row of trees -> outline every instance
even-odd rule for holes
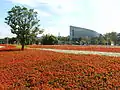
[[[39,38],[37,37],[33,39],[31,38],[25,42],[25,45],[40,44],[47,45],[51,45],[58,44],[58,38],[53,35],[47,34],[45,35],[43,35],[43,36]],[[19,39],[16,38],[18,37],[14,37],[10,38],[6,37],[3,39],[3,45],[4,43],[7,44],[20,44]]]
[[[99,37],[85,38],[80,38],[79,42],[82,42],[86,44],[99,45],[113,45],[111,44],[116,45],[120,45],[120,33],[112,32],[111,33],[107,33],[103,35],[101,34],[100,33]]]
[[[88,37],[90,38],[86,37],[81,37],[78,39],[74,39],[72,40],[72,44],[85,45],[85,44],[96,45],[109,45],[113,44],[116,45],[120,45],[120,33],[114,32],[109,32],[111,33],[102,34],[104,35],[100,34],[99,37],[90,37],[92,38]],[[64,42],[69,41],[70,42],[69,36],[65,37],[61,37],[60,40],[62,39]]]
[[[87,44],[94,45],[109,45],[113,44],[116,45],[120,45],[120,33],[112,32],[111,33],[107,33],[103,35],[101,33],[99,37],[95,37],[89,38],[81,37],[77,40],[73,41],[70,41],[70,37],[69,36],[65,37],[61,36],[57,37],[49,34],[43,35],[43,36],[39,38],[35,37],[37,38],[28,38],[30,39],[26,41],[25,45],[36,44],[50,45],[57,44],[74,44],[83,45]],[[7,42],[8,39],[8,43],[12,44],[16,43],[20,43],[18,39],[13,37],[14,38],[5,38],[5,42]]]

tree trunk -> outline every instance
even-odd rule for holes
[[[24,50],[24,44],[22,44],[22,46],[21,50]]]

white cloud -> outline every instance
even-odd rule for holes
[[[78,10],[78,8],[76,8],[77,4],[72,0],[37,0],[41,3],[45,3],[50,7],[52,11],[56,13],[61,15],[62,13],[62,15],[73,11]],[[77,1],[78,0],[76,0],[76,1]]]
[[[60,27],[62,26],[55,26],[53,27],[52,25],[51,27],[45,28],[45,30],[43,34],[51,34],[57,36],[58,36],[58,34],[59,32],[61,36],[68,36],[69,32],[68,28],[69,30],[69,27],[64,26]]]
[[[47,17],[51,15],[51,14],[45,11],[43,11],[40,9],[36,9],[36,8],[39,4],[40,3],[36,0],[7,0],[10,1],[13,3],[15,3],[25,5],[32,7],[35,7],[35,11],[37,11],[40,17],[41,16]]]
[[[43,23],[47,25],[43,25],[46,30],[45,34],[46,33],[52,33],[56,35],[57,35],[59,31],[62,35],[68,35],[69,33],[69,25],[75,25],[80,27],[89,28],[95,30],[100,33],[104,33],[113,31],[120,32],[120,0],[8,0],[11,1],[14,3],[17,3],[30,6],[31,7],[35,7],[38,12],[40,16],[43,15],[42,17],[45,16],[49,18],[49,20],[45,20],[47,19],[45,18],[41,19],[46,21]],[[49,11],[44,11],[39,8],[40,5],[42,5],[50,10]],[[52,17],[52,20],[50,21],[48,21],[51,19]]]
[[[39,9],[34,9],[38,14],[38,15],[43,17],[47,17],[51,16],[51,14],[43,11]]]
[[[118,0],[100,0],[96,1],[98,0],[93,0],[93,2],[91,3],[94,7],[95,13],[94,20],[94,24],[95,24],[94,28],[98,29],[100,32],[104,33],[113,31],[120,32],[120,24],[119,26],[120,22],[120,8],[119,4],[120,6],[120,1]]]
[[[75,11],[77,12],[74,12],[74,9],[71,11],[72,12],[69,16],[69,14],[65,15],[61,15],[63,16],[60,18],[58,23],[57,24],[62,26],[60,27],[63,27],[61,30],[61,34],[62,32],[65,36],[65,30],[68,35],[69,33],[68,34],[69,30],[69,25],[75,25],[80,27],[89,28],[95,30],[100,33],[104,34],[105,33],[114,31],[116,32],[120,32],[120,8],[119,4],[120,6],[120,1],[118,0],[86,0],[87,3],[84,4],[87,6],[79,6],[80,10],[79,8]],[[77,14],[74,14],[72,13],[76,13]],[[75,6],[74,8],[76,7],[78,6]],[[81,7],[82,9],[81,11],[81,9]],[[60,28],[59,26],[58,27],[59,28]],[[57,30],[57,26],[56,28]]]
[[[23,5],[27,5],[31,7],[37,7],[41,5],[45,5],[46,6],[52,11],[58,14],[64,14],[68,12],[75,11],[76,9],[76,11],[81,8],[77,7],[81,4],[75,3],[78,1],[82,1],[80,0],[75,0],[77,1],[71,0],[7,0],[12,2],[15,3],[22,4]]]
[[[27,5],[33,7],[35,7],[37,3],[35,2],[33,1],[35,0],[7,0],[10,1],[13,3],[22,4],[23,5]]]
[[[12,37],[16,36],[12,34],[10,28],[7,24],[3,23],[5,24],[0,24],[0,29],[1,27],[0,32],[0,38],[8,37]]]

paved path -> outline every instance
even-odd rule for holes
[[[50,49],[42,48],[39,50],[44,50],[51,51],[64,53],[77,54],[92,54],[97,55],[95,54],[99,55],[110,56],[120,57],[120,53],[110,52],[106,52],[92,51],[86,51],[72,50],[66,50],[54,49]]]
[[[5,46],[0,46],[0,48],[3,48]]]

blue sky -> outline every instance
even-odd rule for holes
[[[65,36],[69,35],[69,26],[72,25],[85,28],[91,29],[103,34],[107,32],[113,32],[111,31],[120,32],[120,0],[1,0],[0,3],[1,3],[0,10],[1,14],[0,15],[0,38],[6,37],[9,36],[11,37],[14,36],[10,31],[10,27],[4,23],[4,19],[7,15],[7,11],[11,9],[14,5],[19,5],[23,6],[23,5],[29,8],[33,8],[34,9],[38,12],[38,16],[40,20],[41,28],[44,28],[45,30],[44,34],[45,34],[49,33],[57,36],[59,31],[60,33],[60,35]]]

